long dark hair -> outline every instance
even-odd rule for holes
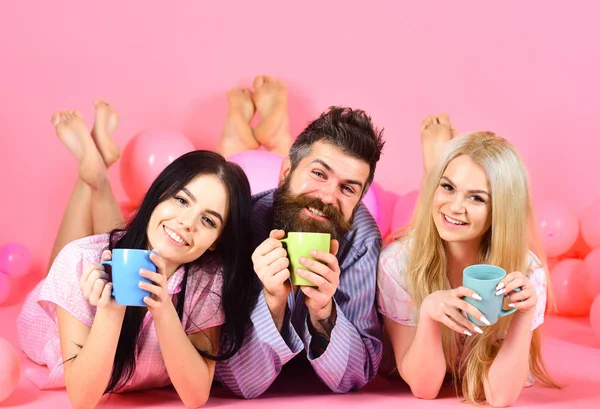
[[[249,182],[242,169],[237,165],[227,161],[220,155],[211,151],[198,150],[183,155],[167,166],[150,187],[136,214],[132,217],[123,230],[113,230],[110,234],[109,249],[120,248],[144,249],[149,248],[147,228],[151,215],[158,204],[172,197],[199,175],[211,175],[216,177],[223,183],[228,195],[228,216],[214,251],[207,251],[199,258],[185,265],[181,290],[176,298],[175,307],[181,321],[184,311],[184,303],[188,276],[201,271],[202,274],[214,274],[221,268],[223,280],[221,299],[226,322],[221,326],[221,354],[215,356],[205,351],[197,351],[204,357],[215,360],[226,360],[237,352],[242,344],[245,330],[250,320],[250,314],[255,305],[258,293],[258,281],[253,272],[251,261],[252,248],[251,221],[252,206]],[[118,391],[130,380],[135,371],[138,339],[143,319],[143,309],[127,306],[126,311],[117,346],[111,377],[105,393]]]

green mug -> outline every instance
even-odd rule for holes
[[[313,250],[330,251],[331,236],[327,233],[297,232],[289,232],[286,238],[279,240],[285,244],[290,264],[290,274],[292,285],[313,286],[317,285],[295,274],[298,267],[305,270],[310,270],[299,263],[299,259],[303,257],[315,260],[309,253]]]
[[[514,313],[516,309],[502,310],[504,294],[496,295],[498,283],[506,276],[506,271],[502,268],[497,266],[485,264],[478,264],[469,266],[463,270],[463,286],[472,290],[481,296],[482,300],[476,300],[466,297],[463,299],[471,304],[481,312],[488,320],[492,324],[496,323],[500,317]],[[469,320],[479,326],[486,324],[473,317],[469,314],[467,314]],[[521,291],[518,287],[515,291]]]

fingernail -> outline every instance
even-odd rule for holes
[[[473,293],[472,296],[473,299],[480,300],[481,302],[482,298],[479,294],[475,293]]]
[[[488,319],[484,316],[481,316],[480,320],[478,321],[480,321],[487,325],[491,325],[491,324]]]
[[[501,282],[497,285],[496,290],[500,290],[500,289],[504,288],[505,285],[504,282]]]
[[[476,326],[474,328],[475,331],[481,334],[483,334],[483,333],[482,329]]]
[[[301,275],[303,274],[303,270],[299,268],[297,268],[296,271],[296,273]]]
[[[506,289],[504,288],[501,289],[496,292],[496,295],[500,295],[505,293]]]
[[[317,251],[315,250],[311,250],[310,252],[311,256],[315,257],[317,253]]]
[[[508,307],[515,308],[515,303],[510,303],[509,302]]]
[[[304,263],[306,259],[304,258],[306,257],[300,257],[299,260],[300,263]]]
[[[464,333],[469,336],[472,336],[472,333],[466,330],[465,329]]]

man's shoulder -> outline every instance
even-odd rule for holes
[[[354,246],[362,244],[362,243],[367,244],[383,240],[377,223],[364,203],[360,202],[356,211],[352,227],[353,234],[351,240]]]

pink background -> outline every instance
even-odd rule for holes
[[[142,129],[168,128],[183,131],[198,148],[214,149],[226,110],[225,90],[235,84],[249,84],[256,74],[269,73],[289,84],[292,129],[296,134],[306,122],[333,103],[366,109],[386,131],[387,143],[375,180],[385,188],[401,194],[417,188],[421,173],[418,127],[422,117],[432,112],[448,111],[460,130],[490,129],[510,139],[519,148],[529,168],[535,200],[558,199],[566,202],[576,214],[600,195],[597,125],[600,61],[597,55],[600,27],[597,22],[600,6],[591,1],[574,3],[541,1],[484,3],[480,2],[306,1],[292,4],[275,0],[246,2],[195,1],[178,2],[120,1],[89,2],[73,1],[26,1],[5,3],[0,19],[1,81],[0,137],[1,215],[0,244],[15,240],[32,249],[36,270],[42,275],[51,245],[76,175],[76,163],[55,136],[49,120],[52,111],[68,108],[80,109],[91,126],[93,98],[105,98],[117,107],[122,119],[115,138],[121,146]],[[117,165],[110,171],[119,199],[124,199]]]

